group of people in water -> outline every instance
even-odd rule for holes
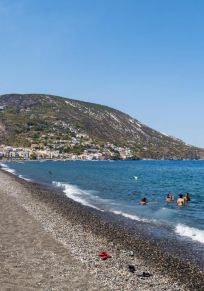
[[[185,195],[181,194],[179,196],[177,200],[177,205],[180,207],[184,205],[186,203],[190,202],[191,198],[190,200],[190,196],[188,192],[186,192]]]
[[[187,203],[191,201],[190,196],[188,192],[186,192],[185,195],[181,194],[179,196],[177,200],[177,205],[180,207],[184,206]],[[174,195],[172,193],[168,193],[166,197],[166,202],[170,203],[170,202],[174,201]],[[148,202],[147,198],[145,197],[140,200],[140,205],[146,205]]]

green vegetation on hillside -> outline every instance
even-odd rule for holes
[[[204,150],[186,144],[180,140],[162,134],[142,124],[137,120],[124,113],[106,106],[95,104],[54,96],[38,94],[12,94],[0,96],[0,143],[6,145],[28,147],[37,146],[42,149],[46,147],[66,152],[79,154],[95,145],[100,148],[104,148],[108,143],[116,146],[131,149],[133,158],[138,159],[148,158],[159,159],[198,159],[204,157]],[[118,158],[116,150],[114,157]]]

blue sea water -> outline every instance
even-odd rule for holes
[[[27,161],[23,162],[9,162],[2,164],[3,168],[25,179],[62,188],[64,192],[68,197],[85,205],[104,211],[110,212],[127,217],[132,220],[150,223],[160,226],[169,227],[173,232],[182,237],[199,243],[204,244],[204,161],[42,161]],[[176,203],[178,194],[187,192],[190,193],[191,201],[183,207],[179,208]],[[168,192],[172,192],[176,200],[168,204],[165,199]],[[141,197],[147,197],[149,203],[145,206],[138,205]]]

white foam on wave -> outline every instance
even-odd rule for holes
[[[152,222],[156,222],[156,220],[152,219],[147,219],[139,217],[139,216],[120,211],[112,209],[110,208],[114,207],[118,207],[119,205],[113,201],[109,199],[108,200],[100,198],[100,197],[96,195],[96,191],[80,189],[78,186],[67,183],[53,181],[52,184],[62,189],[66,196],[75,201],[86,206],[97,209],[98,210],[104,212],[104,211],[108,211],[117,215],[120,215],[129,219],[138,221],[143,222],[148,222],[148,223]],[[100,203],[101,206],[105,205],[105,210],[96,206],[95,207],[95,203]]]
[[[3,170],[13,174],[16,174],[16,171],[15,170],[8,167],[9,166],[3,163],[2,163],[0,164]]]
[[[15,170],[11,168],[7,167],[9,166],[3,163],[0,164],[3,170],[18,176],[19,178],[24,180],[28,182],[32,182],[32,180],[23,176],[24,175],[17,175]]]
[[[204,243],[204,230],[197,229],[195,228],[180,224],[178,224],[175,229],[175,232],[181,236],[184,236],[189,238],[195,241],[197,241],[201,243]]]
[[[94,196],[90,193],[94,191],[92,191],[80,189],[78,186],[66,183],[58,182],[54,181],[51,183],[56,186],[62,188],[65,195],[73,200],[82,204],[98,210],[103,211],[103,210],[97,207],[90,202],[90,200],[97,200],[100,198],[96,196]]]
[[[24,180],[28,182],[32,182],[32,180],[23,176],[24,175],[18,175],[19,178]]]
[[[120,211],[113,210],[110,212],[112,212],[117,215],[120,215],[127,218],[138,221],[147,222],[151,222],[150,220],[138,217],[138,216],[130,214]]]

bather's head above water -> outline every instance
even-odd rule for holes
[[[145,197],[140,200],[140,205],[146,205],[148,202],[147,198]]]

